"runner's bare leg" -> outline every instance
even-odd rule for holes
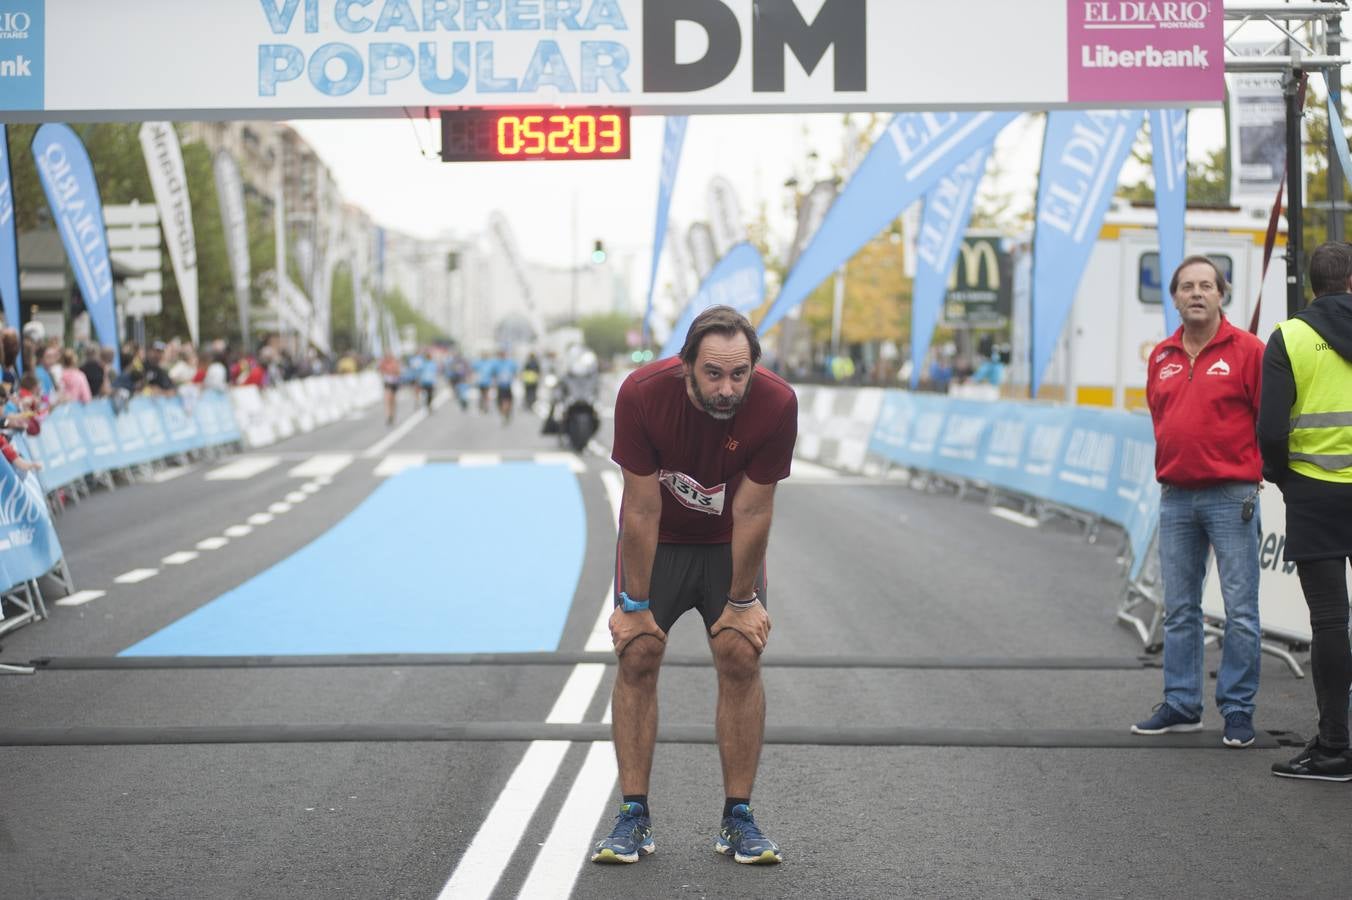
[[[657,682],[665,645],[653,635],[639,635],[623,652],[619,658],[618,674],[612,697],[612,731],[620,777],[621,794],[647,794],[655,746],[658,717]]]
[[[716,718],[716,730],[723,773],[725,797],[750,797],[758,767],[765,726],[765,697],[757,652],[748,640],[736,631],[725,629],[710,641],[718,677],[718,696]]]

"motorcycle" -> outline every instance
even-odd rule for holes
[[[560,375],[546,375],[545,385],[550,395],[550,409],[542,430],[543,434],[557,434],[562,442],[576,452],[581,453],[599,429],[600,419],[595,406],[599,392],[599,365],[595,354],[587,349],[573,355]]]

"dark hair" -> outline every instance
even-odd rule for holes
[[[1342,242],[1328,241],[1316,248],[1311,255],[1309,265],[1309,278],[1311,287],[1316,297],[1349,292],[1349,278],[1352,278],[1352,245]]]
[[[1216,277],[1216,287],[1223,298],[1229,293],[1230,285],[1227,280],[1219,265],[1209,257],[1204,255],[1193,255],[1186,258],[1175,271],[1171,279],[1169,292],[1171,297],[1177,292],[1181,271],[1188,266],[1196,264],[1206,264],[1212,267]]]
[[[745,335],[749,344],[752,366],[757,363],[761,355],[761,347],[756,331],[747,318],[729,306],[718,305],[710,307],[698,315],[691,324],[679,356],[684,363],[691,366],[695,364],[703,338],[710,333],[716,333],[728,337],[733,337],[739,333]]]

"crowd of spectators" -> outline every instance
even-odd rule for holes
[[[63,345],[59,338],[49,338],[39,322],[28,322],[22,333],[11,327],[0,328],[0,399],[5,404],[0,425],[8,431],[39,435],[43,419],[55,408],[65,403],[86,403],[108,397],[117,413],[123,411],[133,395],[178,396],[189,408],[204,391],[224,391],[232,386],[253,385],[261,388],[312,375],[357,372],[364,362],[349,353],[335,362],[312,350],[298,360],[276,335],[260,340],[256,354],[237,350],[223,340],[213,340],[200,349],[183,340],[151,341],[145,347],[127,340],[118,351],[92,342],[78,348]],[[0,433],[0,451],[8,458],[12,448]]]

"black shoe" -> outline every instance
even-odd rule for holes
[[[1273,774],[1280,777],[1341,782],[1352,781],[1352,753],[1346,750],[1332,750],[1323,748],[1316,737],[1307,746],[1303,752],[1287,762],[1274,763],[1271,768]]]

